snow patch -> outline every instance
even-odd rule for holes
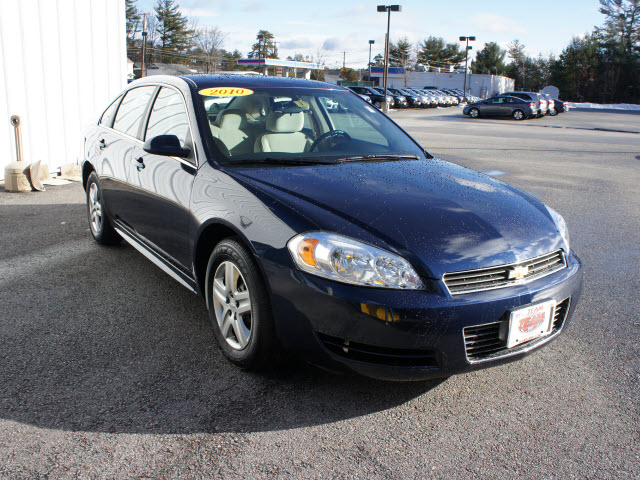
[[[592,109],[602,109],[619,110],[636,111],[640,111],[640,105],[634,104],[606,104],[584,103],[577,103],[569,102],[569,108]]]

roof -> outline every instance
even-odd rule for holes
[[[252,58],[248,59],[237,59],[237,65],[259,65],[294,68],[317,70],[323,70],[327,67],[323,65],[314,63],[289,60],[285,60],[265,58]]]
[[[275,88],[279,87],[284,88],[310,88],[339,89],[343,88],[328,83],[310,80],[281,77],[250,76],[248,75],[186,75],[179,77],[193,82],[197,88],[201,88],[223,86],[231,86],[245,88],[260,87]]]

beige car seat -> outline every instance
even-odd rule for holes
[[[291,113],[269,112],[266,119],[266,128],[267,132],[258,136],[255,143],[255,152],[275,152],[298,153],[307,151],[312,143],[311,139],[301,132],[304,122],[303,112]]]
[[[246,131],[247,127],[245,114],[241,110],[233,109],[224,109],[219,115],[212,127],[212,134],[216,137],[226,146],[231,155],[235,155],[247,153],[253,153],[253,141]]]

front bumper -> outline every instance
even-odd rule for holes
[[[296,353],[308,361],[335,371],[351,371],[379,379],[403,381],[446,377],[520,359],[553,340],[566,328],[578,303],[582,288],[581,261],[573,254],[568,257],[567,268],[527,284],[494,290],[451,296],[440,281],[433,281],[430,291],[402,291],[361,287],[343,284],[312,276],[262,259],[271,292],[273,312],[279,340],[286,349]],[[569,299],[567,310],[558,329],[549,336],[503,351],[488,358],[470,358],[467,353],[464,328],[508,321],[508,312],[516,308],[551,299],[559,303]]]

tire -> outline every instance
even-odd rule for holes
[[[479,110],[476,108],[471,108],[468,113],[470,118],[479,118],[480,114]]]
[[[558,112],[555,108],[550,110],[550,114],[551,116],[555,116],[559,113]]]
[[[525,119],[525,115],[523,111],[521,110],[514,110],[512,114],[513,119],[516,120],[520,121]]]
[[[103,245],[117,245],[123,240],[113,228],[106,214],[106,210],[97,174],[93,171],[87,180],[86,191],[87,215],[91,233],[96,242]]]
[[[229,361],[242,369],[255,371],[267,369],[273,364],[276,351],[275,332],[267,290],[257,265],[251,254],[240,242],[233,238],[229,238],[220,242],[213,251],[208,262],[206,277],[206,302],[214,333],[218,346]]]

